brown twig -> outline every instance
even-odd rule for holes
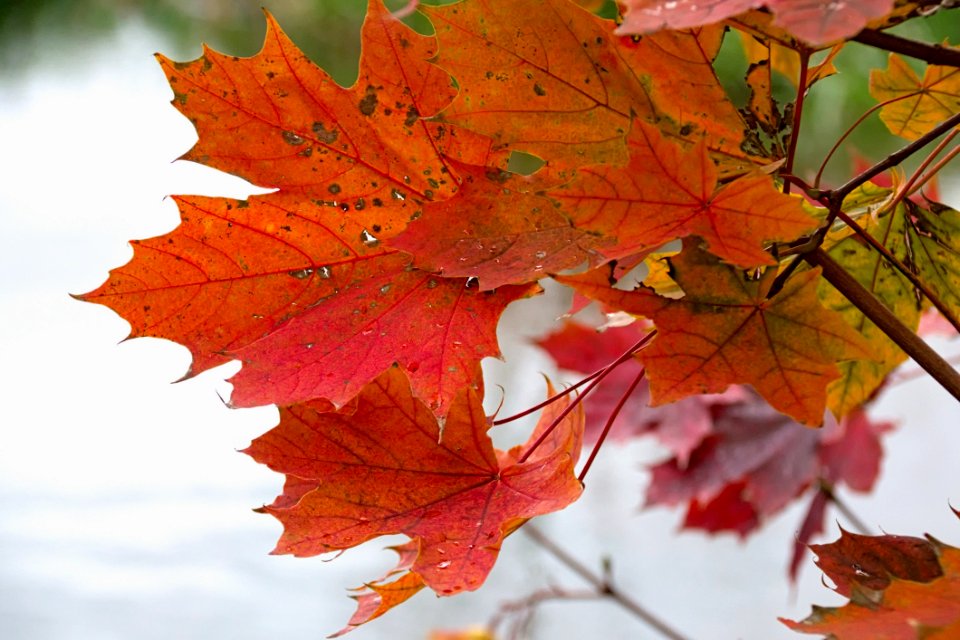
[[[960,112],[940,123],[930,131],[861,173],[840,187],[826,193],[830,201],[838,205],[842,203],[843,199],[858,187],[877,175],[901,163],[912,155],[937,138],[960,124]]]
[[[869,291],[865,288],[827,254],[819,248],[804,254],[804,259],[812,265],[821,267],[823,277],[840,292],[869,319],[939,383],[944,388],[960,402],[960,374],[913,332],[906,327]]]
[[[670,640],[688,640],[684,636],[670,627],[634,600],[620,591],[613,585],[609,579],[599,576],[558,546],[535,527],[528,523],[522,529],[531,539],[586,581],[595,587],[599,593],[612,599]]]

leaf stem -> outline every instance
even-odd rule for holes
[[[820,479],[819,484],[819,490],[827,499],[831,503],[835,506],[853,528],[863,535],[872,535],[872,530],[863,521],[860,517],[856,515],[848,505],[835,494],[834,487],[826,479]]]
[[[935,44],[929,44],[907,39],[893,34],[872,29],[865,29],[851,39],[862,44],[890,52],[899,53],[932,64],[960,67],[960,51]]]
[[[810,52],[805,50],[798,52],[800,59],[800,71],[797,90],[797,96],[795,100],[792,126],[785,164],[782,171],[792,174],[802,119],[803,107],[807,88]],[[790,194],[791,181],[784,181],[782,193]]]
[[[602,594],[612,599],[670,640],[688,640],[682,635],[673,629],[634,600],[623,593],[611,583],[608,577],[601,577],[589,569],[557,545],[534,526],[526,524],[522,529],[531,539],[586,581],[591,584]]]
[[[642,338],[614,361],[605,367],[587,386],[553,421],[549,426],[518,460],[518,464],[525,462],[532,454],[549,436],[556,428],[576,407],[588,393],[600,383],[602,379],[623,363],[630,359],[636,352],[644,347],[658,332],[653,330]]]
[[[623,394],[609,416],[598,439],[578,477],[582,484],[586,476],[615,421],[622,409],[628,399],[645,376],[645,369],[642,369],[635,378]]]
[[[817,248],[803,255],[804,259],[812,265],[821,267],[823,277],[842,293],[848,300],[935,379],[944,388],[960,402],[960,374],[913,332],[904,326],[871,292],[866,289],[821,249]]]
[[[549,405],[579,388],[602,374],[606,369],[606,367],[594,372],[572,385],[541,402],[523,411],[503,419],[494,420],[492,424],[497,426],[511,422],[531,414]]]

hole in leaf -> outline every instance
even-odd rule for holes
[[[537,156],[521,151],[512,151],[508,161],[507,170],[510,172],[522,175],[530,175],[534,173],[544,166],[545,161]]]

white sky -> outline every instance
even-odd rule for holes
[[[377,541],[334,562],[267,556],[280,530],[272,519],[249,511],[275,496],[282,479],[235,451],[275,423],[275,409],[226,410],[217,395],[228,395],[232,364],[174,386],[189,362],[185,348],[150,338],[119,344],[128,325],[104,307],[76,302],[66,294],[91,291],[132,254],[126,240],[165,233],[178,222],[169,192],[241,197],[251,192],[241,181],[194,165],[169,162],[193,144],[193,129],[168,103],[171,94],[151,54],[167,45],[154,33],[133,26],[78,60],[70,59],[16,84],[0,83],[0,413],[0,616],[5,640],[66,639],[320,637],[341,627],[353,609],[343,590],[379,575],[394,559]],[[774,618],[778,615],[804,617],[812,604],[837,602],[820,584],[820,573],[808,562],[796,599],[785,582],[785,568],[801,513],[792,508],[744,545],[726,535],[712,540],[694,533],[675,534],[679,512],[637,512],[644,477],[636,461],[650,449],[636,444],[626,451],[605,450],[582,501],[542,525],[589,564],[610,553],[619,582],[640,600],[694,638],[794,639]],[[960,544],[960,527],[946,503],[960,504],[960,412],[946,393],[923,381],[901,386],[878,415],[903,420],[896,434],[888,438],[883,480],[872,498],[850,498],[863,519],[890,532],[917,535],[925,531]],[[425,594],[351,637],[425,638],[428,627],[482,623],[502,600],[524,595],[547,580],[577,588],[583,586],[518,535],[510,540],[486,588],[475,594],[439,601]],[[568,605],[544,608],[536,637],[656,637],[612,605]],[[505,348],[516,380],[534,380],[547,363],[513,337]],[[510,326],[537,327],[545,321],[529,317],[539,302],[511,312]],[[528,398],[507,396],[514,407],[539,400],[539,381]]]

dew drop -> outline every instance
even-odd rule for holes
[[[308,268],[306,269],[296,270],[288,272],[288,275],[298,279],[304,279],[308,277],[313,273],[313,269]]]
[[[442,561],[444,562],[440,562],[437,566],[437,570],[438,569],[442,570],[447,568],[451,565],[451,561]]]
[[[364,336],[368,336],[374,333],[373,329],[365,329],[361,331],[361,335]]]
[[[304,345],[306,349],[311,349],[314,347],[314,343],[310,342],[312,343],[307,343]]]
[[[428,279],[427,285],[426,285],[428,289],[433,289],[437,287],[438,286],[438,282],[434,279],[430,279],[429,281]]]
[[[379,246],[379,240],[365,229],[363,229],[360,235],[360,239],[366,246],[371,248]]]
[[[388,293],[391,287],[391,285],[390,284],[386,284],[380,287],[380,294],[384,294]]]
[[[316,272],[319,277],[323,279],[329,279],[331,276],[331,271],[329,267],[325,266],[320,266],[322,267],[317,268]]]
[[[406,197],[403,193],[396,189],[392,189],[391,192],[391,196],[395,199],[401,201],[405,201]]]
[[[544,251],[537,251],[535,254],[536,259],[541,260],[546,257],[547,253]]]

